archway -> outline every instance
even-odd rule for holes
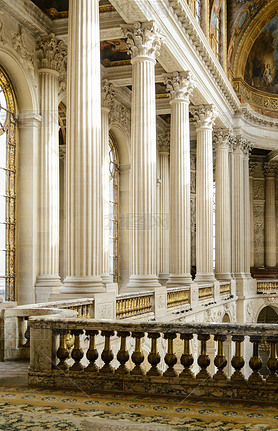
[[[276,310],[272,307],[270,306],[265,306],[260,312],[258,316],[257,323],[278,323],[278,314]],[[270,346],[264,338],[261,344],[260,342],[259,349],[259,356],[261,357],[263,364],[260,373],[265,377],[269,374],[269,370],[267,366],[267,361],[269,357],[270,351]]]

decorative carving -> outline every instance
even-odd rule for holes
[[[37,52],[38,68],[44,68],[51,69],[57,71],[61,75],[66,74],[67,58],[67,48],[63,41],[58,41],[58,40],[53,33],[52,33],[44,37],[38,37],[37,44]]]
[[[250,300],[247,304],[246,310],[247,312],[247,321],[253,322],[254,314],[253,305],[251,301]]]
[[[230,142],[231,133],[232,133],[230,129],[220,129],[218,130],[214,130],[213,137],[213,142],[215,149],[222,148],[229,148]]]
[[[171,100],[180,99],[189,101],[189,97],[196,85],[196,82],[193,77],[190,71],[184,72],[174,72],[170,77],[169,75],[165,76],[165,80],[166,90],[169,92]]]
[[[233,139],[233,145],[234,151],[240,153],[245,157],[249,157],[250,154],[252,150],[253,146],[248,140],[244,138],[240,135],[238,135],[234,141]]]
[[[165,153],[169,154],[170,152],[170,133],[169,131],[165,131],[167,132],[158,135],[157,141],[158,149],[159,153]]]
[[[277,164],[275,163],[267,162],[265,163],[264,164],[264,172],[265,176],[271,177],[275,177],[277,168]]]
[[[255,180],[254,178],[253,185],[253,199],[256,200],[264,200],[264,180],[260,179],[261,180]]]
[[[102,92],[102,106],[110,110],[112,108],[114,100],[115,94],[115,88],[113,84],[108,81],[108,79],[104,79],[102,82],[102,88],[101,86]]]
[[[124,36],[127,40],[128,52],[134,58],[138,56],[147,56],[155,59],[157,55],[158,57],[163,37],[154,21],[149,21],[142,23],[137,21],[132,25],[122,25]]]
[[[263,205],[259,205],[254,207],[254,250],[255,262],[255,266],[263,266],[264,264],[264,207]]]
[[[196,172],[194,171],[192,172],[191,173],[190,188],[190,192],[193,194],[197,193],[196,192]]]
[[[253,176],[254,173],[259,164],[257,163],[259,162],[251,161],[249,163],[249,175],[252,176]]]
[[[191,197],[191,242],[191,260],[193,267],[196,263],[196,199],[195,197]]]
[[[205,317],[204,321],[209,322],[217,322],[221,320],[222,312],[221,310],[213,310],[209,309],[205,311]]]
[[[20,54],[20,57],[22,61],[25,65],[30,71],[32,75],[33,79],[34,77],[34,55],[30,53],[26,45],[23,34],[23,27],[19,23],[17,32],[13,34],[12,38],[13,48],[16,52]]]
[[[191,111],[193,115],[196,127],[197,128],[205,127],[209,127],[212,128],[214,124],[217,114],[217,113],[214,106],[212,105],[202,105],[197,107],[195,105],[191,110]]]
[[[5,44],[5,40],[3,36],[3,23],[0,19],[0,42],[3,46]]]
[[[190,170],[192,171],[196,171],[196,154],[194,153],[195,154],[191,154],[190,157]]]
[[[116,99],[114,98],[112,105],[110,108],[109,117],[109,123],[111,123],[115,122],[121,125],[122,128],[129,134],[130,134],[131,121],[131,117],[130,110],[128,109]]]

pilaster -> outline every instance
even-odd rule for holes
[[[268,267],[275,267],[277,262],[276,261],[276,210],[275,199],[276,195],[275,186],[275,178],[277,167],[278,166],[274,163],[269,162],[264,164],[265,182],[265,265]]]

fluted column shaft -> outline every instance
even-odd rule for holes
[[[196,273],[195,282],[204,282],[215,281],[213,269],[213,160],[212,137],[212,133],[215,116],[213,107],[207,106],[195,112],[195,116],[197,128],[197,149],[196,172]]]
[[[99,5],[98,0],[69,0],[69,43],[68,82],[67,89],[68,113],[67,130],[68,134],[66,166],[67,172],[66,233],[67,251],[67,273],[64,292],[69,293],[92,293],[99,290],[103,291],[103,286],[101,278],[102,244],[103,239],[102,200],[101,153],[101,101],[100,78]]]
[[[159,177],[160,181],[159,188],[159,225],[158,223],[159,231],[159,279],[161,283],[165,284],[169,276],[169,195],[169,176],[170,170],[169,165],[170,137],[168,132],[164,135],[159,137],[158,151],[159,157]]]
[[[229,131],[222,130],[215,134],[214,139],[216,154],[216,167],[215,172],[216,194],[216,221],[215,219],[216,226],[215,235],[216,233],[215,262],[215,275],[218,280],[231,280],[231,224],[230,201],[229,148]]]
[[[234,205],[233,212],[234,225],[233,238],[233,243],[234,265],[233,271],[236,278],[245,277],[245,250],[244,243],[245,239],[244,234],[245,228],[244,217],[245,217],[244,213],[245,209],[244,202],[244,188],[243,186],[244,182],[243,159],[243,145],[245,145],[245,141],[239,138],[234,142],[233,161],[233,194],[234,192],[233,201]]]
[[[53,34],[38,39],[37,48],[37,57],[39,65],[40,80],[41,112],[42,119],[40,131],[40,183],[39,206],[39,275],[37,276],[36,287],[46,287],[48,290],[47,300],[50,293],[56,292],[56,289],[62,285],[59,275],[59,149],[58,104],[59,80],[60,72],[65,70],[66,49],[63,42],[57,40]]]
[[[245,216],[244,223],[245,223],[244,230],[244,270],[246,277],[251,277],[250,270],[250,192],[249,169],[249,153],[252,147],[251,147],[250,143],[246,143],[245,148],[243,160],[244,192],[244,218]]]
[[[275,165],[270,163],[266,163],[264,167],[265,175],[265,239],[265,265],[268,267],[276,267],[276,219],[275,196],[275,175],[276,169]]]
[[[257,164],[256,162],[250,162],[249,165],[249,184],[250,204],[250,267],[254,267],[254,216],[253,189],[253,174]]]
[[[158,32],[153,22],[137,23],[132,26],[125,26],[125,31],[132,58],[132,82],[131,135],[131,214],[130,227],[131,253],[130,278],[127,286],[131,288],[151,288],[160,286],[157,276],[156,197],[156,116],[155,93],[155,54],[160,41]]]
[[[194,82],[189,72],[183,73],[175,73],[166,80],[167,89],[170,94],[171,116],[170,158],[170,275],[167,284],[172,286],[176,285],[185,284],[191,281],[191,235],[190,188],[190,144],[189,121],[189,97],[194,87]]]

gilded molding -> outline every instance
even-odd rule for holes
[[[189,97],[196,85],[196,82],[192,75],[190,71],[184,72],[175,72],[171,75],[166,75],[164,82],[166,86],[166,90],[170,95],[171,100],[175,100],[177,99],[189,101]]]
[[[132,25],[121,25],[123,32],[124,36],[127,40],[128,52],[132,58],[143,56],[149,57],[155,60],[157,55],[158,57],[163,37],[155,22],[153,21],[149,21],[141,23],[137,21]]]

